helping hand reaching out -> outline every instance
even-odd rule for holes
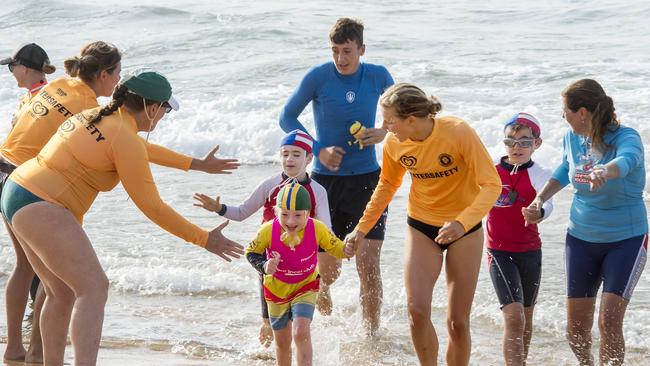
[[[525,226],[528,226],[530,224],[537,224],[543,220],[543,215],[541,210],[543,205],[544,201],[540,196],[536,196],[529,206],[521,209],[521,211],[525,221]]]
[[[236,259],[245,254],[243,246],[229,239],[222,234],[222,230],[228,225],[229,221],[228,219],[221,224],[209,233],[208,240],[205,249],[219,256],[228,262],[232,261],[231,257]]]
[[[217,153],[219,149],[219,145],[216,145],[212,150],[201,159],[193,159],[191,164],[190,169],[195,170],[202,171],[211,174],[232,174],[231,170],[237,169],[240,165],[238,159],[220,159],[216,157],[216,153]]]
[[[345,245],[344,252],[349,259],[355,254],[357,249],[359,245],[365,238],[365,234],[356,230],[354,230],[346,236],[344,240]]]
[[[356,249],[356,245],[351,242],[347,242],[346,241],[345,246],[343,251],[347,258],[351,258],[355,255]]]
[[[205,194],[199,193],[195,193],[193,198],[201,203],[194,203],[193,206],[201,207],[209,211],[216,212],[221,211],[222,207],[220,203],[220,196],[217,196],[215,200]]]

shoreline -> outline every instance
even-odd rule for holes
[[[108,366],[122,366],[126,365],[133,366],[148,366],[152,365],[161,366],[186,366],[213,365],[215,360],[192,359],[182,355],[174,353],[169,349],[162,348],[158,351],[150,347],[136,346],[130,346],[117,348],[110,345],[110,341],[102,341],[99,352],[97,361],[97,365]],[[65,365],[73,365],[73,358],[72,348],[69,344],[66,349]],[[17,361],[3,361],[2,366],[36,365],[38,364],[27,364]],[[5,338],[0,341],[0,353],[4,353],[6,347]]]

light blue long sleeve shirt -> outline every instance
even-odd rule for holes
[[[569,234],[581,240],[598,243],[611,243],[648,233],[648,221],[646,209],[643,200],[643,191],[645,184],[644,150],[640,136],[637,131],[629,127],[621,126],[616,131],[607,131],[603,139],[610,147],[604,155],[590,153],[589,148],[590,142],[588,138],[576,134],[571,131],[564,138],[564,148],[562,164],[553,172],[553,178],[557,180],[564,186],[570,183],[575,187],[575,193],[570,212]],[[618,178],[608,180],[598,191],[589,191],[589,183],[584,181],[584,177],[590,173],[594,165],[610,163],[615,163],[621,174]]]

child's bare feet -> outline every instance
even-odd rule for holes
[[[331,315],[332,311],[332,301],[329,289],[328,287],[321,285],[318,295],[317,300],[316,307],[320,314],[326,316]]]
[[[261,345],[262,345],[266,348],[270,347],[274,337],[273,336],[273,332],[270,323],[269,319],[263,319],[263,322],[260,328],[259,335],[259,340]]]

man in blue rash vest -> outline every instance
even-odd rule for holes
[[[286,132],[296,129],[307,130],[298,118],[308,104],[312,103],[316,136],[313,148],[315,158],[312,178],[327,189],[334,234],[342,239],[353,230],[362,214],[378,182],[380,170],[376,157],[374,145],[382,141],[386,133],[383,129],[374,127],[378,100],[383,91],[395,83],[385,66],[361,63],[360,58],[366,52],[363,40],[363,25],[360,21],[347,18],[340,18],[329,33],[333,61],[316,66],[307,73],[287,102],[280,115],[280,126]],[[360,280],[360,300],[367,334],[373,334],[378,330],[382,296],[382,285],[379,264],[380,252],[384,237],[386,211],[358,249],[357,268]],[[317,307],[322,314],[331,314],[331,301],[328,287],[321,285]],[[323,270],[320,275],[337,277],[340,271],[340,261],[332,257],[326,262],[331,270]],[[349,127],[358,120],[366,130],[352,137]],[[359,145],[350,143],[355,137],[359,138]]]

